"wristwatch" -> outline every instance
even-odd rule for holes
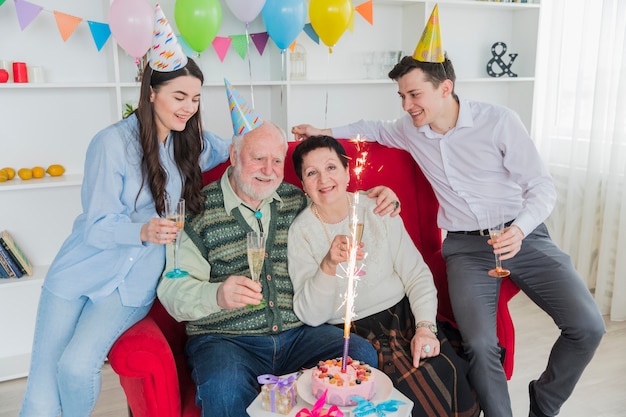
[[[438,333],[438,329],[436,325],[428,322],[422,322],[424,321],[416,323],[416,329],[419,328],[426,328],[430,330],[433,334],[437,335]]]

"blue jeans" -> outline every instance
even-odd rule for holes
[[[540,361],[547,361],[547,367],[535,384],[535,398],[540,409],[545,414],[551,416],[557,415],[562,405],[572,392],[583,371],[592,358],[605,330],[603,318],[592,296],[573,266],[570,257],[558,248],[550,238],[546,226],[542,224],[524,238],[521,250],[513,258],[503,261],[503,266],[511,271],[510,278],[529,298],[552,318],[561,332],[551,351],[549,358],[536,358]],[[443,245],[443,255],[446,260],[450,298],[457,323],[463,339],[465,350],[470,360],[470,381],[475,389],[486,417],[511,417],[512,413],[506,378],[500,362],[500,351],[496,334],[496,316],[497,300],[501,281],[487,275],[487,271],[494,266],[493,248],[487,244],[488,237],[454,234],[448,234]]]
[[[100,391],[101,381],[101,368],[111,346],[122,333],[148,313],[150,306],[136,307],[126,307],[122,305],[120,297],[117,291],[94,303],[86,297],[73,300],[62,299],[43,287],[39,303],[30,369],[25,395],[19,417],[56,417],[62,413],[63,417],[85,417],[91,415]]]
[[[259,393],[260,387],[257,381],[257,376],[265,374],[283,375],[315,366],[319,360],[341,357],[343,353],[343,330],[331,325],[322,325],[314,327],[304,325],[275,335],[269,336],[235,336],[210,334],[193,337],[187,344],[187,352],[192,370],[192,376],[197,386],[197,404],[202,410],[202,417],[216,416],[225,417],[230,416],[239,417],[247,415],[246,409]],[[350,335],[349,356],[377,367],[377,353],[368,341],[355,335]]]

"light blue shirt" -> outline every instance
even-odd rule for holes
[[[429,125],[417,128],[408,114],[394,121],[360,121],[350,125],[331,129],[335,137],[352,137],[359,134],[372,141],[409,151],[431,184],[439,202],[438,227],[450,231],[488,229],[487,208],[501,206],[506,221],[516,219],[514,223],[527,235],[546,219],[552,210],[556,201],[556,191],[551,177],[519,117],[509,109],[491,104],[469,101],[461,101],[456,127],[441,135],[431,130]]]
[[[125,306],[142,306],[151,303],[155,296],[155,287],[165,264],[165,245],[142,243],[140,233],[142,226],[152,218],[158,216],[148,184],[142,187],[141,164],[142,151],[138,139],[138,124],[135,114],[97,133],[87,149],[81,195],[83,212],[76,218],[70,235],[63,244],[52,264],[43,285],[59,297],[70,299],[86,296],[95,301],[118,289]],[[200,157],[200,166],[203,172],[227,160],[230,142],[204,131],[205,148]],[[174,142],[170,136],[160,147],[160,160],[168,175],[166,191],[175,200],[181,196],[182,180],[173,157]]]

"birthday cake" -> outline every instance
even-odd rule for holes
[[[360,396],[369,401],[375,395],[376,390],[375,377],[370,366],[359,361],[353,360],[348,356],[345,372],[342,369],[342,359],[338,358],[319,362],[317,366],[312,369],[311,385],[312,393],[315,398],[319,398],[327,390],[326,401],[327,404],[340,406],[351,406],[357,404],[349,397],[354,396]]]

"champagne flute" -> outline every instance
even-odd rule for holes
[[[349,214],[349,226],[351,239],[351,243],[359,244],[362,239],[364,228],[365,206],[358,203],[356,200],[350,207]]]
[[[166,272],[165,276],[168,278],[180,278],[188,276],[188,272],[180,269],[179,262],[179,254],[180,240],[185,219],[185,200],[181,197],[177,202],[173,202],[167,195],[165,198],[165,211],[166,219],[176,222],[178,228],[175,239],[171,242],[174,246],[174,250],[175,266],[173,270]]]
[[[254,282],[260,282],[260,276],[265,256],[266,235],[262,232],[249,232],[247,235],[247,255],[251,278]],[[246,307],[256,309],[265,307],[266,303],[263,298],[258,305],[249,305]]]
[[[501,207],[496,207],[496,208],[489,210],[487,214],[489,227],[489,233],[492,244],[497,242],[498,239],[504,231],[505,228],[503,214]],[[492,277],[499,278],[505,277],[510,275],[510,271],[502,267],[500,258],[500,254],[495,254],[495,268],[488,271],[488,275]]]

